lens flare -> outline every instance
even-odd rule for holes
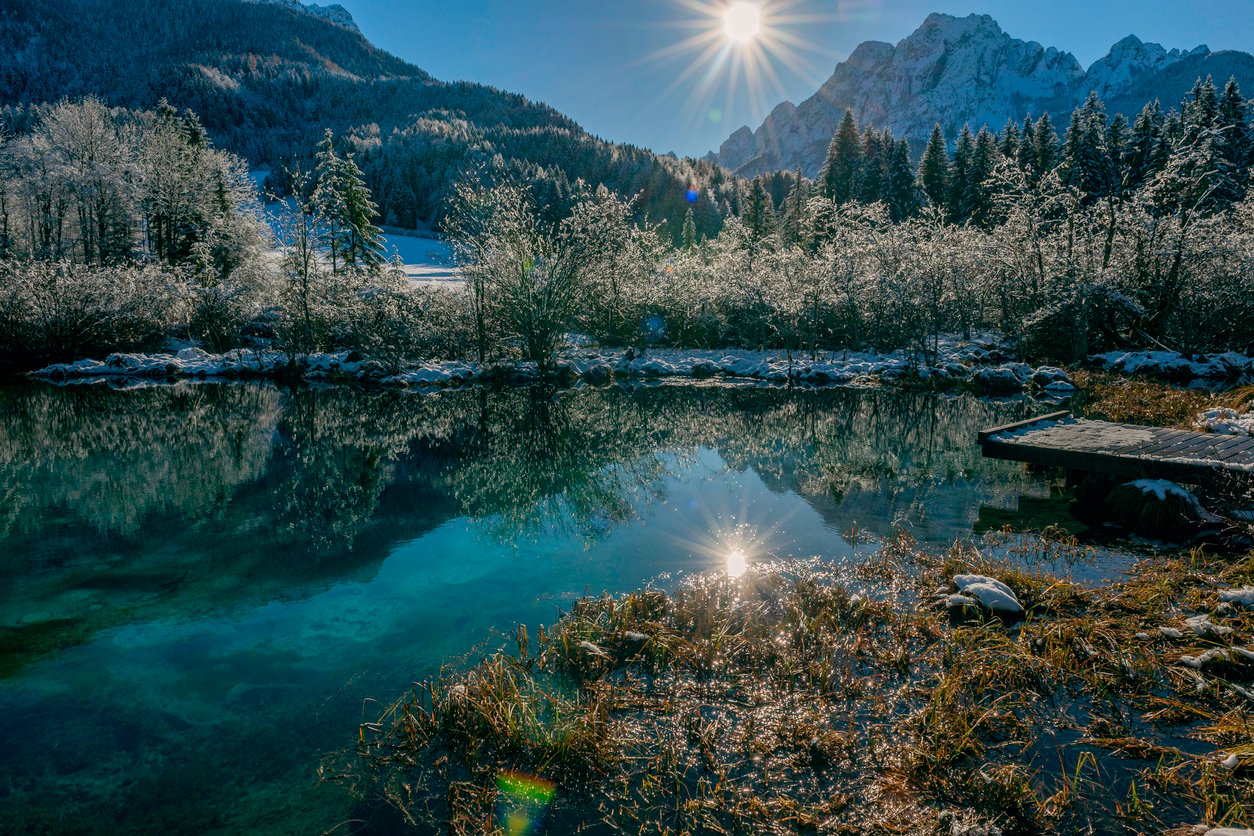
[[[746,114],[751,122],[761,121],[776,103],[789,97],[780,73],[803,79],[810,90],[821,85],[839,56],[828,48],[806,39],[805,33],[830,22],[845,20],[850,8],[873,0],[844,0],[839,4],[825,4],[815,0],[670,0],[687,14],[668,27],[687,34],[638,59],[641,65],[671,65],[674,69],[670,82],[656,97],[659,105],[679,91],[686,90],[688,101],[682,112],[689,114],[688,131],[699,130],[705,121],[721,124],[735,114]]]
[[[497,819],[506,836],[527,836],[541,832],[545,825],[545,820],[555,792],[555,784],[542,779],[518,773],[506,772],[499,775],[497,779],[498,796]]]

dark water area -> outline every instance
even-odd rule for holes
[[[855,562],[896,526],[935,546],[1011,521],[1021,506],[1057,508],[1046,481],[1013,464],[982,460],[974,440],[978,429],[1040,412],[1036,404],[878,390],[795,391],[761,387],[669,385],[617,388],[469,390],[422,394],[342,388],[283,390],[267,385],[191,384],[123,390],[26,384],[0,388],[0,832],[29,833],[322,833],[354,817],[352,799],[316,774],[324,755],[353,746],[359,722],[373,720],[414,681],[494,647],[511,624],[549,624],[580,594],[622,591],[724,568],[730,550],[744,551],[751,561],[811,558]]]

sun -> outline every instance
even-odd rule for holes
[[[748,43],[756,38],[761,30],[761,13],[758,6],[752,3],[743,1],[731,3],[723,14],[724,31],[727,38],[738,43]]]

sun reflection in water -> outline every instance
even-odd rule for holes
[[[726,560],[726,574],[731,578],[738,578],[744,575],[748,567],[748,561],[746,556],[743,551],[738,550],[734,550],[728,553]]]

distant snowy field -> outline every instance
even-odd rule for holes
[[[452,248],[441,239],[394,228],[386,228],[383,235],[385,256],[389,259],[399,255],[406,275],[416,284],[458,284],[463,280],[454,266]],[[276,236],[282,237],[279,204],[267,200],[264,187],[269,170],[262,169],[250,171],[250,177],[255,183],[264,206],[266,219],[274,230]]]

